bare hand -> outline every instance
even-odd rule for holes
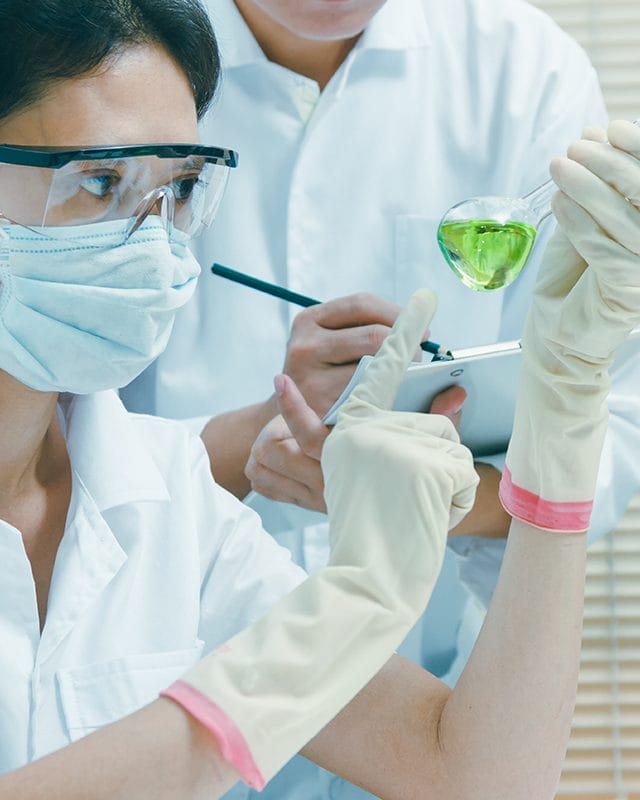
[[[327,513],[324,498],[324,483],[320,463],[322,446],[330,430],[309,406],[293,381],[284,376],[277,376],[276,381],[276,397],[280,414],[265,426],[254,443],[245,471],[253,490],[268,498],[297,505],[312,510]],[[463,388],[455,386],[435,397],[430,412],[448,416],[458,426],[463,402],[467,396]],[[282,391],[278,395],[279,384]]]
[[[449,417],[459,433],[459,430],[462,412],[462,408],[467,396],[467,394],[463,387],[459,386],[452,386],[435,396],[428,413],[443,415]]]
[[[265,426],[254,443],[245,470],[253,490],[269,498],[326,513],[324,498],[324,485],[320,462],[323,443],[330,431],[313,409],[308,405],[296,385],[289,377],[282,375],[275,378],[276,398],[280,414]]]
[[[334,403],[350,379],[361,357],[375,354],[390,331],[400,310],[396,304],[367,293],[359,293],[326,302],[303,310],[293,321],[283,372],[292,378],[309,405],[319,416],[323,416]]]

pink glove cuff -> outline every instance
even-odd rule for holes
[[[182,681],[177,681],[160,694],[178,704],[213,734],[217,741],[223,758],[241,775],[243,782],[252,788],[262,790],[266,783],[255,763],[245,739],[233,722],[220,707],[189,684]]]
[[[504,508],[510,515],[537,527],[553,531],[570,532],[586,531],[589,527],[593,501],[563,503],[545,500],[537,495],[513,483],[510,469],[505,466],[499,488],[499,498]]]

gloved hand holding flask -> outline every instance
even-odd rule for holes
[[[602,446],[608,422],[607,396],[609,388],[608,370],[618,346],[640,321],[640,211],[634,203],[640,196],[640,129],[629,122],[613,122],[607,131],[589,131],[588,137],[569,147],[569,157],[552,161],[551,174],[561,191],[554,199],[553,209],[559,225],[545,253],[523,337],[523,366],[514,427],[500,490],[501,502],[511,515],[543,529],[562,531],[584,531],[588,528]]]
[[[400,381],[435,311],[435,295],[425,289],[414,295],[361,382],[342,409],[338,423],[326,442],[322,457],[331,535],[330,564],[307,580],[256,623],[229,641],[164,693],[182,706],[215,734],[223,757],[236,768],[246,783],[259,788],[328,723],[385,664],[427,604],[442,563],[448,529],[458,523],[473,504],[477,479],[470,452],[461,445],[452,423],[443,416],[390,412]]]

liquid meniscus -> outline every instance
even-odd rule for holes
[[[519,274],[527,261],[536,237],[536,228],[523,222],[511,221],[501,223],[494,220],[476,220],[442,222],[438,230],[438,244],[449,266],[465,285],[477,291],[488,291],[502,288],[510,284]]]

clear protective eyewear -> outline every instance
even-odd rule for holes
[[[82,238],[84,226],[100,223],[122,221],[122,244],[151,216],[160,218],[170,239],[196,236],[213,221],[226,187],[230,169],[237,166],[238,156],[233,150],[193,144],[150,144],[115,147],[108,146],[80,149],[32,147],[5,144],[0,146],[0,223],[16,224],[51,239],[74,242]]]

